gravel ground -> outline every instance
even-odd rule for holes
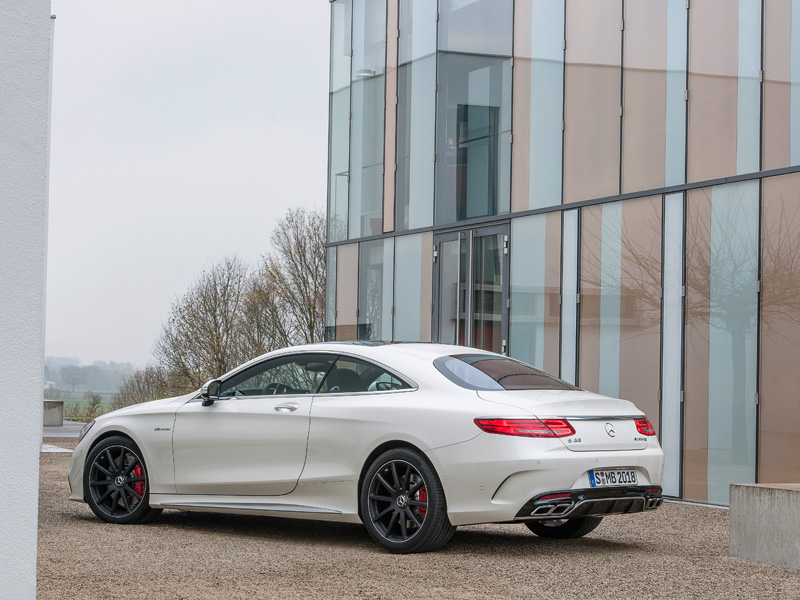
[[[510,598],[800,598],[800,573],[753,564],[728,557],[728,511],[706,507],[671,503],[651,514],[607,517],[598,529],[579,540],[555,541],[538,538],[521,525],[461,526],[447,548],[432,554],[391,556],[374,545],[362,526],[273,518],[166,511],[153,524],[124,526],[107,524],[97,519],[85,504],[69,502],[66,476],[70,453],[41,455],[38,569],[38,599],[115,598],[224,599],[279,598]],[[44,439],[45,443],[73,448],[78,440]]]

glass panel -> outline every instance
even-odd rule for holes
[[[510,204],[511,59],[461,54],[439,53],[439,86],[437,116],[436,177],[436,224],[444,224],[462,220],[508,212]]]
[[[559,336],[559,312],[561,240],[560,213],[546,214],[513,219],[511,225],[510,274],[510,353],[513,357],[552,374],[558,374]]]
[[[431,225],[433,220],[434,164],[432,157],[434,151],[435,115],[436,95],[435,91],[436,75],[436,60],[435,53],[410,63],[402,64],[398,69],[397,144],[397,171],[396,175],[397,207],[396,227],[398,231],[408,230]]]
[[[357,339],[357,323],[359,268],[359,244],[348,244],[337,247],[337,252],[336,327],[336,340],[341,341],[353,340]]]
[[[360,243],[359,267],[358,340],[392,340],[393,275],[394,259],[394,237],[386,239]]]
[[[471,345],[474,347],[499,353],[502,349],[503,262],[503,234],[476,236],[473,241],[473,280],[472,291],[473,339]]]
[[[394,341],[420,341],[420,325],[423,308],[422,297],[423,235],[419,235],[403,236],[395,238],[396,250],[396,269],[395,302],[396,308],[394,320]],[[429,309],[430,299],[425,306]]]
[[[436,26],[437,6],[437,0],[399,0],[399,29],[398,56],[399,64],[403,64],[429,57],[435,54],[437,34]]]
[[[512,210],[519,211],[561,204],[562,160],[563,78],[564,51],[562,47],[564,35],[564,0],[535,0],[531,2],[517,2],[515,10],[514,124]]]
[[[773,0],[764,3],[764,73],[763,160],[762,169],[773,169],[800,164],[800,0]]]
[[[440,242],[438,259],[439,264],[438,335],[438,343],[457,344],[463,340],[463,314],[464,310],[462,289],[463,273],[462,255],[459,240]]]
[[[350,155],[350,195],[349,238],[382,234],[383,166],[384,144],[385,52],[386,24],[386,2],[370,2],[366,0],[353,0],[353,56],[352,61]]]
[[[325,341],[330,341],[335,340],[336,310],[336,276],[337,266],[336,262],[337,254],[337,250],[334,246],[326,249],[326,285],[325,308],[325,331],[324,335]]]
[[[622,193],[663,187],[665,183],[666,150],[667,50],[668,5],[664,2],[626,2],[625,7],[623,100],[624,110],[622,124],[623,139],[622,144]]]
[[[760,89],[758,78],[761,62],[761,0],[739,0],[732,8],[730,0],[709,0],[692,6],[690,25],[690,40],[688,170],[689,182],[718,178],[734,174],[757,171],[759,167]]]
[[[583,208],[582,217],[580,335],[580,387],[614,397],[621,397],[632,401],[651,418],[654,427],[658,427],[658,406],[660,339],[661,234],[661,196]]]
[[[800,174],[763,179],[761,333],[761,356],[759,440],[759,482],[769,483],[800,482],[800,403],[796,400],[800,387],[800,332],[800,231]]]
[[[684,0],[667,0],[667,69],[665,109],[666,115],[665,185],[676,185],[686,182],[686,102],[684,96],[687,84],[686,64],[687,60],[687,8]]]
[[[347,238],[348,208],[348,192],[350,107],[351,29],[352,13],[351,0],[337,0],[331,7],[331,48],[329,156],[328,170],[329,174],[328,191],[329,200],[328,213],[328,242],[340,241]]]
[[[503,358],[482,354],[461,354],[463,355],[444,356],[437,358],[433,364],[447,378],[457,384],[468,389],[501,390],[576,390],[573,386],[530,366],[509,358]]]
[[[666,456],[662,486],[666,495],[680,496],[681,418],[682,354],[683,294],[682,296],[683,274],[683,254],[684,202],[683,193],[668,195],[664,200],[663,281],[663,317],[661,377],[662,381],[662,407],[661,444]]]
[[[563,212],[562,265],[561,341],[560,378],[574,385],[576,379],[577,319],[578,238],[578,210]]]
[[[441,0],[439,8],[439,49],[444,51],[476,54],[510,56],[512,52],[512,22],[514,6],[513,0]]]
[[[687,284],[686,321],[686,389],[684,494],[685,498],[727,505],[729,483],[754,483],[755,471],[755,444],[756,338],[758,262],[759,182],[753,181],[690,191],[687,216],[686,280]]]
[[[566,27],[567,40],[565,78],[564,193],[564,203],[574,202],[619,194],[620,185],[620,118],[621,96],[621,40],[622,0],[571,0],[567,4]]]

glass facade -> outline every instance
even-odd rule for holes
[[[800,406],[795,365],[800,357],[800,227],[800,0],[715,0],[644,2],[613,0],[334,0],[331,4],[331,41],[326,339],[431,341],[485,348],[507,354],[586,389],[631,400],[651,418],[665,452],[664,492],[690,500],[726,505],[730,483],[798,481],[800,469]]]

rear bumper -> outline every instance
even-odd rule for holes
[[[619,487],[578,489],[546,492],[535,496],[525,503],[515,516],[515,520],[538,520],[572,518],[591,516],[600,516],[643,512],[659,508],[663,504],[662,487],[654,486],[623,486]]]

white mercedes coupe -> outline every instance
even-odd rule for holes
[[[113,524],[150,521],[165,508],[364,523],[371,537],[383,548],[398,553],[431,551],[445,545],[459,525],[486,523],[522,523],[539,536],[574,539],[595,529],[605,515],[653,510],[661,506],[664,456],[648,418],[630,402],[583,391],[511,358],[471,348],[421,343],[333,343],[288,348],[260,356],[186,396],[137,404],[99,417],[85,426],[68,470],[72,500],[86,502],[98,517]]]

